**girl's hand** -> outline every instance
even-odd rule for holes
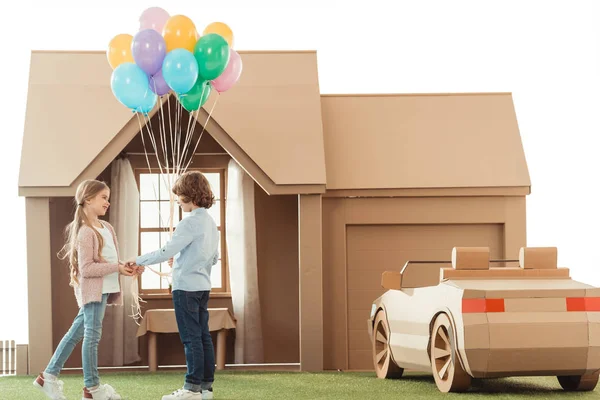
[[[173,258],[169,258],[168,261],[169,268],[170,267],[174,266],[173,265]]]
[[[133,272],[133,268],[125,264],[119,264],[119,273],[126,276],[133,276],[134,270]]]

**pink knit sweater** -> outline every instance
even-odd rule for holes
[[[98,257],[99,241],[97,235],[91,227],[85,225],[80,228],[78,235],[78,256],[79,276],[78,274],[79,284],[74,289],[77,302],[79,307],[91,302],[100,302],[102,298],[103,278],[107,275],[119,271],[117,263],[109,263]],[[108,304],[122,305],[122,286],[120,292],[110,294],[108,300]],[[101,221],[110,231],[114,240],[118,258],[118,243],[114,229],[107,221]]]

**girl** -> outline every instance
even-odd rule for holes
[[[207,306],[212,285],[210,278],[212,266],[218,262],[219,233],[214,221],[207,211],[214,203],[215,199],[208,181],[202,173],[197,171],[183,173],[172,188],[173,193],[178,196],[178,202],[183,211],[191,213],[179,222],[171,240],[162,248],[150,253],[142,255],[129,261],[134,268],[161,263],[174,257],[172,273],[172,293],[177,324],[181,340],[184,345],[187,369],[183,388],[161,398],[164,400],[213,399],[212,385],[214,380],[215,361],[213,345],[208,325],[209,315]]]
[[[83,399],[106,400],[117,400],[122,399],[110,385],[100,383],[97,365],[97,352],[102,330],[102,322],[107,304],[122,304],[119,274],[130,276],[134,274],[132,269],[119,261],[118,244],[114,230],[110,224],[98,218],[106,214],[109,206],[110,191],[106,183],[95,180],[86,180],[78,186],[75,198],[76,208],[74,219],[66,228],[66,243],[58,255],[62,259],[67,258],[70,266],[70,284],[74,289],[79,311],[71,327],[59,344],[45,371],[38,376],[33,384],[52,400],[66,400],[63,391],[63,382],[56,379],[77,343],[83,339],[82,352],[82,363],[84,378]]]

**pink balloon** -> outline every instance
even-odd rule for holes
[[[211,82],[215,90],[221,93],[226,91],[230,89],[239,79],[241,75],[243,67],[242,60],[239,54],[234,50],[230,48],[230,58],[227,66],[223,73],[217,78]]]
[[[169,13],[163,9],[159,7],[150,7],[143,12],[139,18],[140,26],[139,30],[152,29],[156,31],[162,35],[163,28],[167,21],[170,17]]]

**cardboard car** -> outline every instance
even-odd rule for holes
[[[400,272],[383,272],[382,285],[387,291],[373,302],[368,324],[376,375],[380,378],[401,378],[404,369],[432,372],[440,392],[459,392],[468,390],[472,378],[484,378],[518,376],[556,376],[565,391],[593,391],[597,384],[600,371],[600,288],[570,279],[569,268],[557,268],[557,249],[553,247],[535,248],[521,248],[518,260],[490,260],[488,247],[454,247],[450,261],[408,261]]]

